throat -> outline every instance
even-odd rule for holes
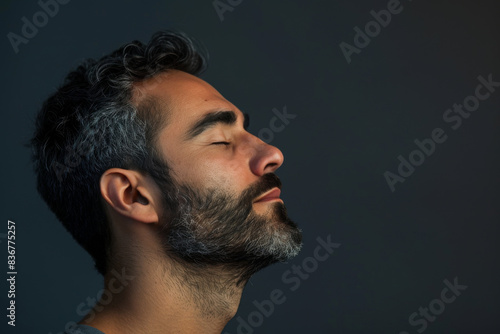
[[[224,322],[224,325],[233,318],[237,311],[241,298],[242,293],[246,280],[242,283],[240,273],[234,270],[229,270],[225,267],[220,265],[215,266],[211,265],[188,265],[184,264],[178,267],[176,271],[171,277],[175,283],[184,291],[183,294],[190,300],[190,304],[194,306],[200,317],[208,319],[212,321],[218,319]]]

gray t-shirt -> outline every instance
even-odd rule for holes
[[[77,325],[65,332],[65,334],[106,334],[102,332],[95,328],[90,326],[77,324]]]

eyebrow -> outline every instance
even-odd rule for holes
[[[237,119],[235,112],[231,111],[215,111],[205,115],[199,120],[187,131],[186,136],[186,140],[191,140],[202,133],[206,130],[218,124],[222,124],[233,125],[236,123]],[[246,131],[249,125],[249,115],[246,113],[244,113],[244,122],[243,126]]]

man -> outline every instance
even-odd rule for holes
[[[274,172],[283,162],[282,152],[246,131],[249,118],[197,75],[205,68],[205,61],[190,39],[181,33],[159,32],[146,45],[135,41],[98,60],[89,60],[68,75],[63,86],[45,102],[37,118],[35,134],[32,141],[39,192],[76,241],[90,253],[98,270],[104,277],[105,290],[101,299],[80,323],[69,331],[73,333],[219,333],[236,313],[244,286],[252,274],[266,266],[296,256],[301,246],[301,232],[288,217],[280,194],[281,184]]]

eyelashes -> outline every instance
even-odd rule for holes
[[[219,142],[215,142],[211,144],[214,145],[224,145],[226,146],[231,144],[229,142],[221,141]]]

